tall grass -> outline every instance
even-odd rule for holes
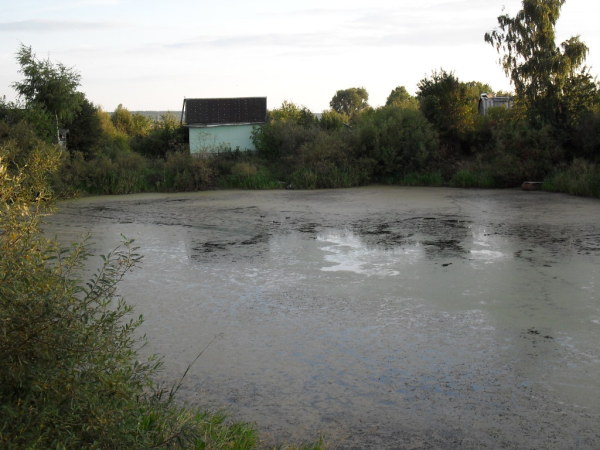
[[[367,179],[363,170],[358,167],[345,165],[343,166],[338,166],[333,163],[327,162],[323,162],[318,164],[314,164],[308,167],[303,167],[296,170],[290,175],[290,186],[295,189],[314,189],[337,188],[345,188],[357,186],[365,183]]]
[[[581,159],[575,159],[570,165],[560,169],[550,176],[545,179],[542,188],[547,191],[560,192],[576,195],[600,198],[600,165]]]
[[[230,168],[230,174],[221,176],[218,182],[219,186],[224,188],[245,189],[276,189],[281,187],[281,183],[273,177],[271,173],[264,167],[260,167],[250,162],[237,162]]]
[[[414,172],[405,175],[397,181],[397,184],[405,186],[441,186],[445,183],[441,173],[437,172]]]
[[[449,185],[453,187],[466,188],[491,188],[496,187],[494,177],[484,172],[466,169],[462,169],[457,171],[451,179]]]

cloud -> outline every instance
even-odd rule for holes
[[[22,20],[24,21],[0,22],[0,32],[24,31],[43,32],[54,32],[71,31],[113,28],[117,25],[113,23],[103,22],[81,21],[51,20]]]
[[[424,47],[435,46],[446,47],[461,44],[465,45],[483,43],[483,30],[478,26],[463,27],[459,30],[449,27],[436,27],[419,29],[398,26],[395,30],[390,29],[372,32],[365,30],[359,32],[350,30],[332,31],[319,31],[303,33],[283,33],[241,34],[229,36],[200,36],[193,39],[173,42],[169,44],[163,44],[163,48],[180,50],[217,48],[221,49],[244,48],[293,48],[299,50],[324,50],[354,48],[376,48],[401,46]]]

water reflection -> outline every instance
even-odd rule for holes
[[[398,246],[392,249],[383,248],[379,246],[367,246],[359,235],[347,230],[334,230],[318,234],[316,238],[320,245],[321,250],[325,253],[324,262],[329,264],[321,267],[321,271],[330,272],[347,271],[362,275],[386,277],[399,275],[401,265],[409,263],[422,257],[422,251],[418,245],[411,248],[405,248]]]
[[[347,229],[341,230],[331,230],[317,234],[316,239],[325,255],[324,260],[327,264],[320,269],[331,272],[346,271],[368,276],[392,277],[400,275],[404,266],[417,263],[425,259],[429,259],[439,263],[440,257],[447,261],[451,261],[448,256],[482,262],[486,264],[490,264],[509,257],[511,253],[509,244],[497,236],[492,236],[485,228],[469,227],[470,237],[465,234],[464,241],[429,238],[417,239],[413,233],[410,240],[405,239],[401,242],[395,241],[372,245],[360,235]],[[445,262],[442,266],[447,267],[453,263]],[[456,250],[453,256],[449,248]],[[437,251],[433,252],[432,247]]]

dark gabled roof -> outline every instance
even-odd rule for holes
[[[245,98],[219,98],[197,99],[185,99],[183,109],[183,123],[187,125],[207,125],[230,124],[253,123],[264,123],[266,119],[267,108],[266,103],[266,97],[247,97]]]

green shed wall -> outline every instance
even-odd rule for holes
[[[229,147],[233,150],[239,148],[239,150],[256,150],[251,140],[251,135],[253,128],[257,125],[247,124],[241,125],[229,125],[201,127],[189,127],[189,137],[190,151],[193,155],[195,153],[214,152],[218,151],[224,147]]]

